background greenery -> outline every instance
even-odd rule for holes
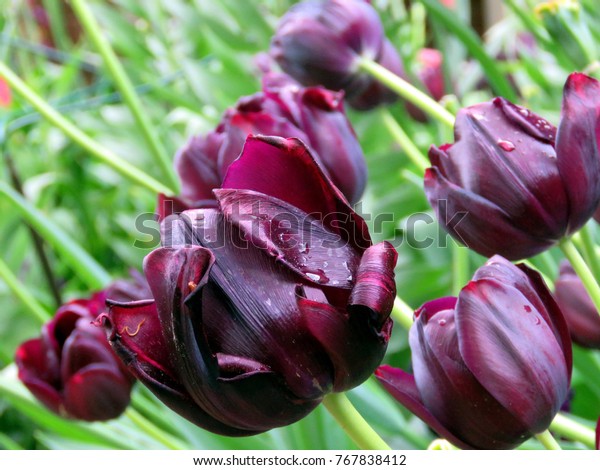
[[[88,2],[137,91],[155,134],[170,156],[192,135],[209,131],[218,121],[222,112],[241,96],[259,91],[259,79],[256,54],[266,50],[278,19],[294,1],[288,0],[184,0],[154,1],[115,0]],[[403,57],[407,71],[416,77],[416,52],[426,45],[438,48],[444,53],[449,109],[482,101],[502,93],[557,123],[564,80],[573,69],[597,72],[600,28],[595,0],[582,1],[578,14],[560,13],[545,21],[533,11],[536,1],[506,0],[507,16],[481,40],[468,25],[468,1],[458,0],[452,14],[434,0],[415,1],[410,8],[398,0],[372,0],[385,22],[386,32]],[[10,161],[22,182],[25,200],[40,210],[40,223],[53,222],[114,277],[124,277],[131,266],[139,270],[148,250],[133,247],[140,235],[134,226],[137,215],[154,211],[156,194],[128,180],[92,156],[41,117],[14,91],[12,105],[0,109],[0,181],[11,186]],[[18,382],[12,359],[18,343],[39,334],[40,319],[0,281],[0,448],[162,448],[170,446],[218,449],[311,449],[355,447],[321,407],[300,423],[251,438],[228,439],[202,431],[171,412],[139,386],[134,393],[135,411],[105,425],[67,422],[44,410]],[[36,2],[47,8],[51,24],[40,28],[30,1],[0,0],[0,59],[10,66],[26,83],[95,140],[165,184],[168,178],[153,159],[147,144],[86,33],[69,34],[70,15],[61,1]],[[400,235],[411,213],[431,212],[422,192],[422,177],[384,125],[380,110],[367,113],[348,112],[363,146],[369,169],[369,183],[361,211],[372,214],[391,213],[395,219],[374,235],[379,241]],[[424,251],[403,243],[398,249],[397,283],[399,295],[414,308],[429,299],[452,293],[451,244],[434,224],[417,226],[417,237],[433,236],[437,243]],[[25,287],[27,295],[51,313],[58,307],[30,232],[14,203],[0,193],[0,259]],[[424,448],[435,437],[422,422],[405,412],[371,380],[349,394],[358,409],[393,448]],[[572,411],[584,420],[595,420],[600,412],[600,382],[599,353],[576,350]],[[91,288],[74,264],[47,242],[43,246],[63,301],[89,295]],[[421,123],[411,120],[401,103],[389,108],[423,153],[430,145],[452,140],[446,129],[433,123]],[[385,362],[408,368],[410,359],[405,332],[397,325]],[[523,33],[536,38],[533,50],[522,46]],[[553,279],[557,265],[545,262],[539,265]],[[469,268],[476,269],[483,260],[472,253]],[[42,44],[51,35],[54,47]],[[529,441],[523,447],[534,448],[539,445]],[[561,256],[551,252],[555,263]]]

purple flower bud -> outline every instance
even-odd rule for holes
[[[588,348],[600,349],[600,316],[582,282],[568,262],[565,260],[561,263],[559,276],[555,284],[555,293],[556,299],[564,315],[568,325],[572,340],[581,346]]]
[[[393,324],[389,318],[395,295],[394,268],[398,254],[388,242],[372,245],[366,225],[327,178],[306,147],[299,140],[257,136],[248,138],[240,157],[230,165],[221,189],[215,190],[218,208],[193,210],[163,220],[163,245],[145,258],[144,270],[155,300],[129,303],[113,303],[108,314],[103,317],[111,344],[136,377],[169,407],[199,426],[216,433],[233,436],[250,435],[295,422],[316,407],[327,393],[344,391],[363,382],[381,362]]]
[[[321,87],[304,88],[286,75],[269,73],[263,78],[263,92],[240,99],[235,108],[227,110],[219,127],[205,137],[193,137],[176,156],[175,165],[182,182],[182,193],[180,198],[162,196],[159,201],[159,214],[160,220],[172,213],[191,208],[211,207],[215,205],[212,190],[220,187],[230,165],[239,157],[248,134],[258,134],[299,138],[310,148],[321,168],[352,204],[358,202],[366,186],[366,165],[363,153],[354,131],[345,114],[341,93],[332,92]]]
[[[440,435],[459,447],[466,449],[511,449],[533,435],[546,430],[568,395],[572,364],[571,344],[566,324],[558,306],[538,273],[523,265],[515,266],[496,255],[477,271],[472,281],[464,287],[457,298],[449,297],[428,302],[415,312],[415,323],[409,333],[414,376],[389,366],[381,366],[375,373],[386,389],[403,405],[423,420]]]
[[[105,291],[94,294],[91,298],[75,300],[60,307],[53,319],[43,326],[41,336],[24,342],[17,350],[15,359],[21,380],[34,396],[52,411],[66,418],[94,421],[103,421],[119,417],[128,406],[133,379],[110,347],[103,331],[92,324],[97,316],[104,310],[107,295],[123,300],[131,300],[137,295],[148,296],[148,290],[144,280],[138,278],[134,283],[116,282]]]
[[[366,0],[307,0],[293,6],[281,20],[271,45],[271,53],[284,71],[304,85],[322,85],[331,90],[344,90],[351,105],[361,109],[369,109],[385,102],[393,101],[396,97],[371,77],[358,69],[358,61],[361,57],[376,61],[398,74],[403,74],[402,66],[398,55],[384,35],[384,30],[377,12]]]
[[[458,113],[455,128],[455,143],[431,148],[429,154],[432,165],[425,174],[425,190],[430,203],[435,210],[439,221],[451,235],[475,251],[486,256],[498,254],[513,260],[530,257],[549,248],[562,238],[575,232],[587,222],[600,203],[600,82],[579,73],[570,74],[565,85],[561,120],[558,128],[526,109],[499,98],[463,109]]]
[[[417,76],[429,94],[434,100],[439,101],[445,94],[445,84],[442,63],[443,65],[443,56],[441,52],[435,49],[427,48],[423,48],[417,53],[416,62],[418,63]],[[427,121],[427,116],[422,110],[411,103],[407,103],[406,108],[412,118],[423,123]]]

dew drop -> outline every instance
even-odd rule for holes
[[[311,280],[318,283],[328,283],[330,279],[326,276],[324,271],[320,269],[317,269],[312,271],[307,271],[309,270],[304,271],[305,275]]]
[[[524,310],[528,313],[529,313],[533,310],[532,309],[529,305],[525,305],[524,308]]]
[[[500,138],[497,142],[497,144],[505,151],[510,152],[514,150],[516,148],[514,143],[510,141],[501,139]]]
[[[541,322],[540,318],[536,316],[534,320],[534,321],[536,325],[540,325],[541,323]]]
[[[438,319],[438,324],[441,326],[443,326],[448,322],[444,319],[440,319],[439,321]]]
[[[530,116],[529,115],[529,110],[525,109],[526,108],[523,108],[519,109],[520,114],[521,114],[526,117]]]
[[[308,254],[307,253],[309,252],[309,247],[308,243],[300,243],[299,245],[299,249],[300,253]]]

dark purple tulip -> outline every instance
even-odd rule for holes
[[[432,165],[425,173],[425,190],[430,203],[437,213],[439,221],[451,235],[482,255],[489,256],[497,253],[512,260],[530,257],[549,248],[562,238],[576,232],[589,220],[600,201],[600,82],[579,73],[570,74],[565,85],[561,119],[558,129],[539,116],[502,98],[463,109],[458,113],[455,128],[455,143],[431,148],[429,154]],[[460,213],[468,214],[462,220]]]
[[[599,209],[598,207],[594,213],[593,217],[596,221],[596,222],[600,223],[600,206]]]
[[[124,292],[125,285],[120,281],[107,290],[100,292],[88,299],[74,300],[60,307],[53,319],[43,326],[41,337],[24,342],[17,350],[15,359],[19,372],[19,378],[36,398],[52,411],[66,418],[77,419],[88,421],[103,421],[119,417],[128,406],[133,379],[113,352],[106,339],[104,332],[91,324],[103,310],[108,293],[122,300],[131,299],[133,295],[141,293],[146,297],[148,292],[136,284],[129,284],[129,293]]]
[[[568,325],[572,340],[581,346],[588,348],[600,349],[600,316],[582,282],[568,262],[565,260],[561,263],[559,276],[555,284],[555,293],[556,299],[564,315]]]
[[[169,407],[199,426],[216,433],[233,436],[250,435],[295,422],[316,407],[327,393],[347,390],[363,382],[380,363],[387,346],[392,324],[389,316],[395,295],[394,271],[397,255],[390,243],[372,244],[365,224],[322,171],[300,140],[258,136],[248,138],[240,158],[231,164],[220,189],[214,191],[219,207],[194,210],[163,220],[163,246],[146,257],[144,267],[155,301],[113,304],[104,319],[111,344],[136,377]]]
[[[538,273],[523,265],[515,266],[499,256],[495,256],[476,272],[472,281],[464,287],[457,298],[449,297],[428,302],[415,312],[415,323],[409,333],[414,376],[386,365],[378,368],[376,375],[383,385],[399,402],[424,421],[437,433],[459,447],[466,449],[512,449],[533,435],[546,430],[568,395],[572,364],[571,344],[566,324],[558,306]]]
[[[160,196],[158,210],[160,220],[172,213],[193,208],[213,207],[216,203],[212,191],[220,187],[229,167],[239,156],[249,134],[275,135],[282,137],[294,137],[303,141],[310,149],[321,168],[353,205],[362,197],[366,183],[367,170],[363,153],[354,131],[345,114],[342,93],[333,92],[320,87],[305,88],[286,75],[267,73],[263,79],[263,91],[240,99],[235,108],[228,109],[218,127],[204,137],[194,137],[176,154],[175,165],[182,182],[182,193],[180,197]],[[260,163],[255,171],[262,171]]]
[[[416,61],[418,65],[417,76],[429,94],[434,100],[439,101],[446,94],[445,89],[445,84],[443,70],[443,55],[439,50],[428,48],[423,48],[417,53]],[[427,116],[422,110],[411,103],[407,103],[406,108],[412,118],[423,123],[427,121]]]
[[[282,18],[271,44],[271,53],[283,70],[301,83],[310,86],[320,84],[331,90],[344,90],[350,104],[360,109],[369,109],[386,102],[394,101],[397,97],[368,75],[358,70],[358,60],[362,57],[376,61],[396,74],[403,75],[402,63],[390,42],[385,38],[382,23],[376,11],[367,0],[307,0],[294,5]]]

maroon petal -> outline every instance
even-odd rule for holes
[[[448,440],[455,445],[463,449],[471,449],[472,447],[453,434],[437,419],[428,410],[423,404],[413,376],[400,369],[394,368],[388,365],[382,365],[375,372],[376,377],[387,391],[406,408],[422,420],[438,434]]]
[[[583,226],[590,218],[600,202],[600,82],[581,73],[572,73],[565,84],[560,124],[556,142],[556,149],[558,157],[558,166],[567,192],[570,212],[568,233],[573,233]]]
[[[423,404],[449,431],[452,435],[457,436],[471,447],[481,449],[511,449],[530,436],[526,423],[511,415],[481,384],[463,361],[459,349],[454,310],[437,310],[450,303],[449,298],[447,302],[426,303],[420,310],[416,321],[409,334],[415,380]]]
[[[103,421],[115,418],[121,415],[128,405],[130,400],[131,381],[116,369],[102,364],[94,364],[88,366],[69,378],[64,387],[64,406],[68,415],[75,418],[88,421]]]
[[[466,365],[481,384],[504,406],[533,433],[539,433],[547,428],[567,396],[569,385],[569,374],[562,347],[551,328],[530,301],[515,288],[491,279],[470,282],[461,292],[457,306],[457,329],[460,350]]]
[[[394,247],[388,242],[382,242],[367,249],[364,253],[357,271],[355,283],[349,301],[349,312],[357,312],[366,308],[370,312],[371,320],[376,325],[383,325],[392,310],[396,294],[396,290],[394,270],[397,260],[397,253]]]
[[[370,311],[358,310],[348,314],[325,303],[299,297],[298,304],[307,327],[312,334],[319,342],[326,352],[333,366],[334,380],[333,392],[341,392],[357,386],[368,378],[380,363],[384,356],[391,331],[392,324],[391,319],[374,325]]]
[[[73,375],[77,374],[80,370],[95,364],[100,364],[108,370],[112,370],[115,373],[119,374],[119,366],[116,358],[109,347],[108,342],[102,337],[99,341],[98,337],[80,331],[76,331],[69,336],[64,345],[61,360],[61,371],[62,381],[66,384]]]
[[[20,345],[15,354],[15,362],[17,366],[19,378],[36,398],[42,402],[48,408],[56,413],[60,413],[62,399],[58,390],[61,386],[60,377],[60,372],[57,358],[53,356],[52,350],[48,350],[40,339],[33,339],[27,341]]]
[[[188,394],[171,362],[170,355],[162,334],[155,303],[151,301],[140,301],[124,304],[111,303],[109,313],[101,317],[114,350],[125,363],[130,371],[153,393],[171,409],[202,428],[222,435],[239,436],[248,435],[248,432],[227,426],[206,413]]]
[[[281,262],[309,282],[340,288],[351,288],[354,284],[354,274],[360,259],[360,253],[343,238],[324,227],[320,220],[281,200],[254,191],[229,189],[214,191],[226,220],[240,229],[247,240]]]
[[[439,223],[457,240],[477,252],[485,256],[492,256],[499,252],[506,258],[514,260],[527,258],[543,251],[553,245],[556,241],[535,237],[513,225],[512,217],[490,201],[462,188],[443,176],[437,168],[433,167],[427,170],[425,174],[425,189],[428,200],[436,212]],[[488,224],[490,220],[494,220],[494,224]]]
[[[182,187],[181,194],[181,198],[193,201],[199,200],[212,199],[212,190],[219,187],[221,183],[221,177],[217,168],[217,161],[219,149],[221,148],[224,138],[224,134],[220,132],[211,132],[205,137],[192,137],[186,145],[179,151],[175,157],[175,167],[181,179]]]
[[[319,167],[303,143],[295,139],[286,139],[275,137],[256,136],[248,138],[240,158],[231,165],[223,182],[223,189],[244,189],[256,191],[282,200],[315,217],[321,219],[326,227],[348,240],[354,246],[360,249],[365,249],[372,245],[366,224],[349,206],[347,202]],[[261,167],[267,168],[269,171],[255,171]]]

